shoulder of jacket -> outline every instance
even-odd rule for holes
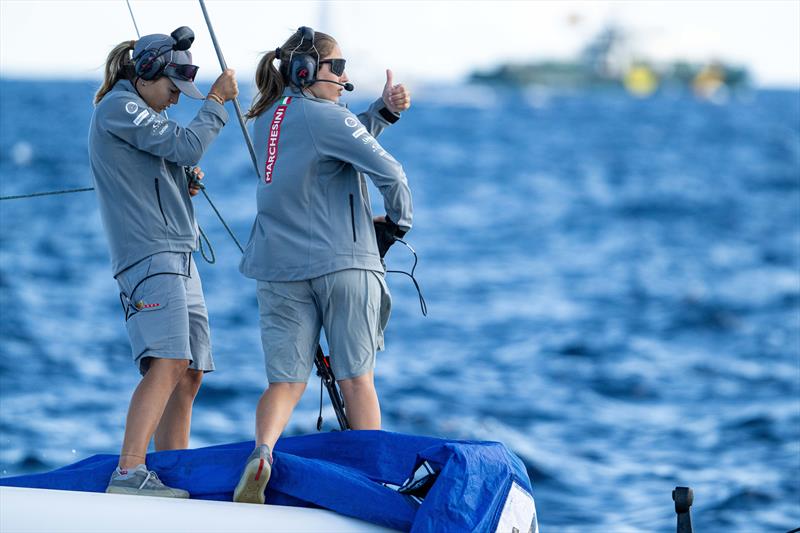
[[[303,99],[303,109],[310,126],[323,126],[329,129],[332,125],[341,124],[342,129],[352,127],[348,122],[359,121],[353,113],[343,106],[332,103],[321,102],[312,100]]]
[[[297,98],[295,101],[302,104],[308,111],[325,116],[337,116],[350,114],[349,110],[343,106],[336,104],[332,102],[322,101],[306,98]]]
[[[117,112],[121,109],[124,109],[126,113],[134,116],[144,110],[148,109],[147,104],[136,94],[126,91],[111,91],[105,95],[101,101],[97,104],[96,108],[98,112],[107,113],[112,113]]]

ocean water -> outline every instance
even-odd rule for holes
[[[385,351],[379,354],[376,375],[386,429],[454,438],[500,440],[523,459],[533,482],[540,523],[544,531],[675,531],[672,489],[679,484],[694,488],[693,520],[697,531],[785,531],[800,525],[800,92],[759,91],[719,105],[676,92],[641,101],[616,92],[562,94],[461,87],[417,90],[413,109],[381,137],[382,144],[404,164],[415,198],[415,227],[407,237],[421,258],[417,270],[430,313],[422,318],[415,290],[405,276],[388,275],[395,302]],[[129,396],[137,383],[94,193],[0,202],[0,474],[11,475],[49,470],[96,453],[118,453]],[[217,261],[213,266],[198,259],[209,310],[218,371],[206,377],[195,406],[191,445],[195,447],[252,438],[254,406],[265,384],[254,283],[237,273],[239,252],[201,195],[194,199],[200,222],[214,245]],[[94,82],[39,82],[0,80],[0,195],[91,186],[86,147]],[[241,240],[246,239],[255,212],[253,168],[234,117],[202,161],[209,194]],[[287,430],[293,434],[314,432],[320,385],[314,377]],[[397,245],[388,255],[390,268],[411,268],[411,253]],[[185,102],[170,116],[188,122],[197,106]],[[326,430],[336,426],[326,401]],[[368,101],[353,99],[350,107],[360,111]]]

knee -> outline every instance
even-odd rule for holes
[[[352,378],[341,380],[339,380],[339,384],[344,394],[353,394],[370,393],[374,391],[374,382],[373,375],[371,372],[366,374]]]
[[[161,359],[157,358],[152,360],[148,370],[148,374],[152,373],[163,379],[169,380],[176,385],[181,381],[187,372],[188,367],[190,363],[188,360],[176,359]]]
[[[194,398],[199,390],[203,379],[203,373],[204,372],[190,369],[186,369],[182,378],[178,385],[182,392]]]
[[[269,383],[266,393],[292,397],[299,399],[303,394],[306,388],[307,383],[293,382],[278,382],[274,383]]]

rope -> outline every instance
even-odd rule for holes
[[[41,192],[22,195],[6,196],[0,197],[0,200],[12,200],[28,198],[44,196],[53,195],[58,195],[72,193],[92,191],[94,190],[93,186],[92,188],[84,188],[63,190],[46,192]]]
[[[215,264],[215,256],[214,251],[209,239],[203,231],[201,227],[198,224],[198,229],[200,234],[200,238],[198,240],[200,253],[203,258],[207,263],[211,264]],[[206,255],[203,243],[204,239],[210,251],[211,259]]]
[[[244,253],[244,250],[240,243],[217,209],[215,205],[212,201],[204,188],[202,188],[201,191],[225,228],[239,249],[241,253]]]

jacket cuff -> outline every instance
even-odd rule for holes
[[[206,110],[217,116],[222,120],[223,124],[226,124],[229,118],[229,115],[225,107],[212,99],[205,99],[202,107]]]
[[[386,214],[385,217],[386,222],[395,237],[399,238],[403,238],[408,231],[400,228],[395,222],[391,220],[388,214]]]

